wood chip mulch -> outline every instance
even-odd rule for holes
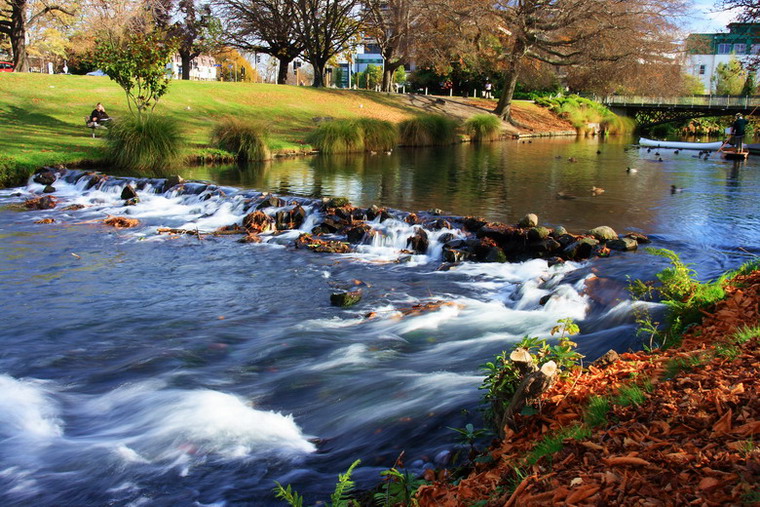
[[[602,369],[593,366],[556,384],[542,398],[540,415],[522,418],[519,432],[508,431],[506,438],[488,450],[493,462],[479,465],[455,486],[442,479],[418,490],[417,497],[421,506],[469,506],[484,500],[486,506],[604,505],[677,506],[759,505],[760,499],[760,429],[758,391],[760,352],[757,335],[745,344],[733,344],[733,354],[726,353],[730,338],[740,329],[760,325],[760,271],[736,278],[726,290],[728,296],[685,337],[679,347],[663,351],[621,354],[621,359]],[[524,456],[546,435],[556,435],[559,429],[583,421],[583,411],[590,396],[614,396],[621,385],[642,384],[646,378],[651,385],[642,405],[622,406],[613,402],[607,424],[595,429],[587,440],[564,440],[562,450],[527,466]],[[692,366],[669,376],[667,367],[680,359],[685,364],[692,358]],[[515,466],[523,470],[519,476],[515,472]]]

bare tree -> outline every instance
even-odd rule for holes
[[[220,0],[220,6],[227,24],[227,36],[231,45],[248,52],[258,52],[270,55],[278,60],[279,64],[277,84],[286,84],[289,63],[302,53],[304,46],[298,35],[296,9],[294,0]]]
[[[363,0],[363,5],[366,15],[365,19],[366,35],[375,39],[381,51],[384,61],[382,89],[387,92],[392,91],[394,72],[401,66],[409,62],[412,55],[414,36],[418,31],[418,26],[421,22],[422,14],[420,7],[421,0]]]
[[[0,0],[0,15],[4,18],[0,20],[0,33],[7,35],[10,40],[14,67],[16,72],[25,72],[29,71],[26,42],[27,38],[26,31],[39,20],[51,13],[58,12],[70,15],[74,14],[76,6],[70,2],[62,4],[52,3],[45,0],[34,2],[27,0]]]
[[[313,67],[314,76],[313,87],[323,87],[325,83],[324,77],[326,64],[334,56],[344,50],[359,33],[362,26],[362,17],[359,11],[360,0],[295,0],[296,8],[298,37],[302,41],[306,58]]]
[[[725,10],[737,10],[737,20],[744,22],[751,22],[755,23],[760,21],[760,1],[756,0],[716,0],[716,7]]]

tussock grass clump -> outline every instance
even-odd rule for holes
[[[584,414],[584,422],[591,428],[606,425],[608,422],[608,414],[612,408],[609,401],[607,398],[599,396],[595,396],[590,398]]]
[[[398,132],[395,126],[390,122],[371,118],[361,118],[355,120],[341,119],[323,123],[307,137],[307,142],[322,153],[329,154],[368,151],[385,151],[392,150],[398,143]]]
[[[632,131],[635,126],[634,122],[629,119],[620,117],[616,115],[603,105],[586,98],[575,95],[555,97],[544,97],[536,99],[536,103],[551,110],[571,122],[580,134],[586,134],[588,130],[588,124],[597,123],[606,134],[618,134]]]
[[[365,151],[388,151],[393,149],[398,143],[398,131],[395,125],[387,121],[369,118],[362,118],[355,121],[362,134]]]
[[[400,144],[408,146],[428,146],[452,144],[456,141],[456,122],[448,117],[432,114],[426,114],[404,121],[399,124],[399,128]]]
[[[318,128],[308,135],[306,141],[322,153],[347,153],[364,151],[365,147],[363,131],[358,122],[351,120],[335,120],[323,123]]]
[[[271,159],[271,152],[268,146],[268,130],[263,126],[255,123],[247,122],[230,116],[222,119],[212,131],[212,145],[232,153],[236,158],[238,162],[262,161]]]
[[[501,127],[501,120],[498,116],[491,114],[478,114],[469,118],[464,125],[465,132],[470,136],[473,142],[478,142],[491,141],[499,138]]]
[[[183,140],[181,128],[178,121],[167,117],[154,115],[142,115],[140,116],[130,116],[120,121],[110,128],[107,138],[108,158],[117,168],[143,176],[152,176],[159,177],[164,176],[179,162]]]

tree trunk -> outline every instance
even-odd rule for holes
[[[283,85],[287,84],[287,80],[288,70],[289,65],[292,60],[287,57],[282,57],[278,56],[277,58],[279,63],[278,67],[277,84]]]
[[[324,74],[325,63],[320,62],[316,63],[311,61],[313,67],[314,79],[312,86],[318,88],[325,87]]]
[[[179,52],[181,63],[182,68],[181,77],[182,80],[189,80],[190,76],[191,64],[193,59],[189,53],[180,50]]]
[[[28,72],[29,68],[26,47],[26,8],[27,0],[11,0],[11,25],[10,38],[13,55],[14,72]]]
[[[521,59],[524,55],[526,50],[524,43],[518,39],[513,47],[508,62],[507,67],[504,72],[504,87],[494,112],[506,121],[510,121],[511,105],[512,99],[516,86],[519,73],[518,67]]]
[[[393,85],[393,79],[395,72],[401,65],[400,63],[391,65],[386,64],[384,68],[382,84],[382,91],[389,93],[394,92]]]

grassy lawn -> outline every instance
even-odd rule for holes
[[[85,160],[103,160],[103,138],[92,139],[90,130],[85,127],[84,120],[98,102],[102,102],[109,114],[117,120],[128,113],[125,96],[120,87],[105,77],[16,73],[4,73],[0,78],[0,187],[22,183],[31,171],[43,165],[73,163]],[[295,152],[307,149],[303,140],[308,132],[314,128],[316,117],[348,118],[362,116],[397,122],[422,112],[403,103],[400,96],[390,96],[376,93],[250,83],[173,81],[156,109],[156,113],[173,117],[181,122],[188,142],[186,151],[188,156],[201,153],[208,145],[210,133],[217,119],[229,114],[263,122],[270,128],[273,151]]]

